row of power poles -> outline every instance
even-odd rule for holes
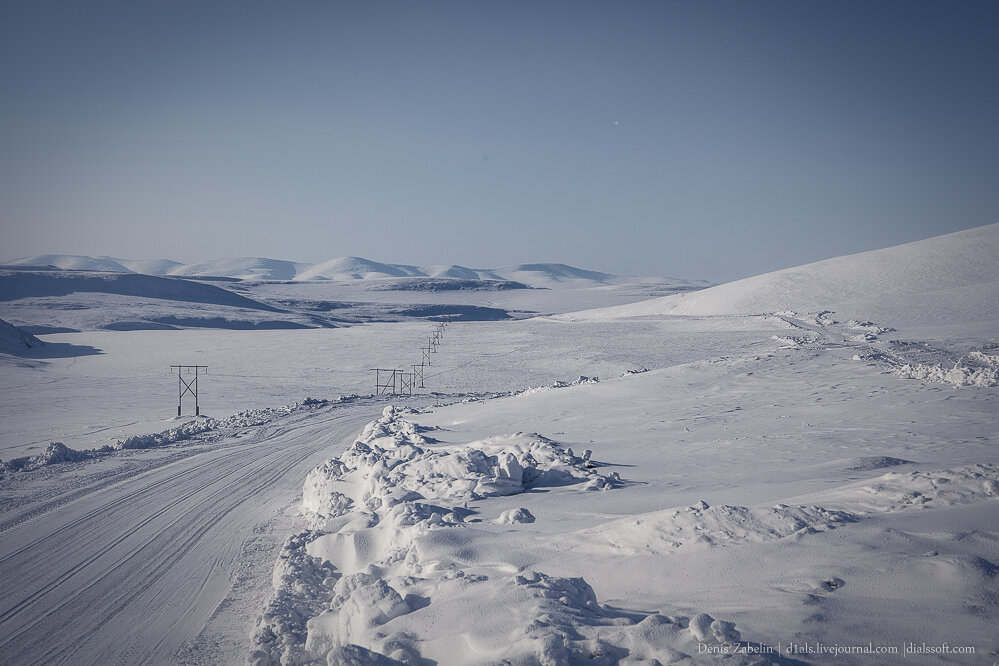
[[[444,333],[451,320],[450,315],[444,315],[441,321],[437,322],[431,334],[428,338],[426,346],[420,348],[421,354],[420,364],[411,364],[412,371],[394,368],[371,368],[370,372],[375,372],[375,381],[376,395],[405,394],[412,395],[414,389],[426,389],[426,368],[431,366],[432,355],[436,353],[442,341]]]
[[[425,347],[420,347],[421,359],[419,364],[412,364],[412,371],[390,368],[370,368],[375,374],[376,395],[403,394],[413,395],[414,389],[426,389],[426,368],[431,366],[432,355],[436,353],[442,341],[444,332],[451,321],[450,315],[444,315],[440,321],[436,323]],[[198,400],[198,378],[208,372],[208,366],[198,365],[170,365],[171,375],[175,370],[178,377],[178,401],[177,416],[181,416],[184,395],[192,395],[195,402],[195,415],[200,417],[200,406]]]

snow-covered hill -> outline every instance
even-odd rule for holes
[[[16,270],[0,270],[0,301],[11,301],[16,299],[61,296],[74,293],[89,293],[112,294],[142,298],[227,306],[275,312],[275,308],[213,285],[190,281],[138,274],[83,271]]]
[[[112,272],[134,272],[120,261],[109,257],[95,258],[86,256],[74,255],[46,254],[14,259],[2,263],[7,266],[34,267],[53,267],[66,270],[105,271]]]
[[[291,280],[295,278],[302,265],[287,261],[262,258],[221,258],[195,264],[185,265],[179,264],[169,269],[164,275],[192,277],[226,277],[253,280]]]
[[[51,266],[66,270],[132,272],[158,276],[223,277],[245,280],[284,281],[349,281],[391,278],[421,278],[512,281],[538,288],[582,287],[631,283],[655,284],[697,288],[709,286],[707,282],[658,277],[634,278],[581,269],[559,263],[539,263],[514,265],[492,269],[477,269],[456,265],[438,265],[426,267],[404,264],[390,264],[352,256],[336,258],[313,264],[257,257],[219,258],[193,264],[183,264],[167,259],[134,260],[105,257],[96,258],[84,256],[47,254],[20,258],[4,262],[7,266]]]
[[[706,316],[732,314],[754,314],[792,310],[803,312],[830,310],[856,317],[886,320],[896,323],[962,322],[995,320],[999,315],[999,223],[902,245],[836,258],[756,276],[694,292],[672,295],[643,302],[579,313],[578,317],[595,320],[664,315]]]
[[[426,274],[408,271],[401,267],[369,260],[358,257],[341,257],[312,265],[299,272],[295,277],[296,280],[337,280],[366,279],[390,277],[403,277]]]
[[[32,349],[38,349],[45,344],[36,337],[5,321],[0,318],[0,353],[5,354],[18,355]]]

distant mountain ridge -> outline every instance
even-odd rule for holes
[[[46,254],[14,259],[2,263],[7,266],[52,266],[65,270],[83,270],[194,278],[203,277],[221,277],[245,280],[277,281],[362,280],[389,278],[451,278],[469,280],[490,280],[519,282],[533,287],[610,285],[625,282],[635,282],[634,278],[581,269],[559,263],[529,263],[490,269],[475,269],[457,265],[437,265],[428,267],[384,263],[353,256],[341,257],[313,264],[257,257],[219,258],[193,264],[184,264],[167,259],[131,260],[104,256],[96,257],[73,255]],[[641,278],[640,280],[672,285],[705,287],[711,283],[663,277]]]

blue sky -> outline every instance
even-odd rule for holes
[[[0,3],[0,257],[65,253],[195,261],[218,256],[263,256],[309,262],[350,254],[389,262],[489,267],[521,262],[558,261],[596,270],[724,281],[851,252],[872,249],[999,221],[999,2],[766,2],[236,2],[188,1],[56,2],[41,0]]]

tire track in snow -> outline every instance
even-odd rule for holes
[[[0,582],[8,600],[18,600],[0,616],[0,661],[43,663],[78,662],[168,662],[178,647],[198,634],[231,587],[231,572],[240,557],[240,545],[252,536],[254,524],[269,519],[299,493],[302,479],[312,464],[329,456],[343,439],[357,434],[374,412],[369,405],[311,414],[261,430],[255,441],[199,453],[110,483],[6,531],[3,539],[16,547],[0,559]]]
[[[97,477],[93,482],[73,490],[62,493],[52,499],[46,499],[24,508],[22,513],[8,520],[0,522],[0,533],[39,517],[66,504],[84,500],[90,495],[134,480],[139,477],[170,466],[196,456],[215,453],[220,449],[235,446],[246,447],[277,435],[272,432],[274,424],[269,423],[256,427],[257,432],[248,440],[239,440],[247,431],[238,431],[221,443],[203,443],[197,448],[181,449],[178,455],[146,462],[141,468],[113,471],[103,476]],[[99,507],[91,513],[100,513],[105,508]],[[118,502],[110,502],[104,507],[109,508]],[[4,564],[6,557],[0,557],[0,565]],[[205,451],[205,447],[211,447],[210,451]],[[23,509],[19,507],[14,511]]]

